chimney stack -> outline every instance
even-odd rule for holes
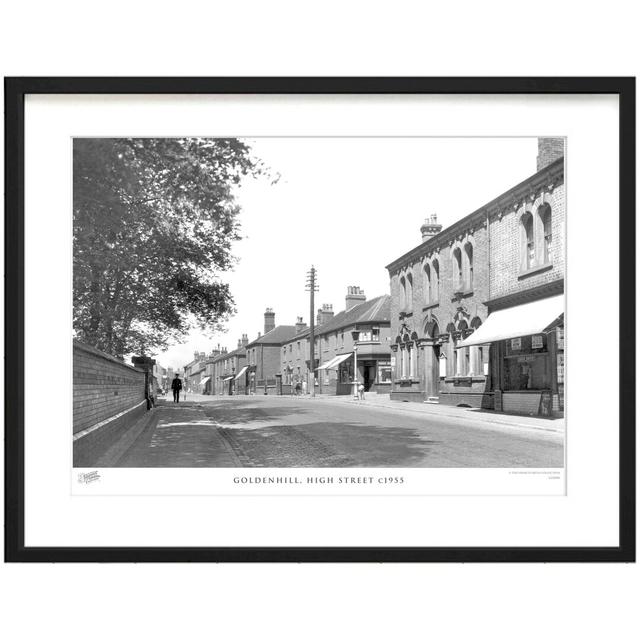
[[[420,229],[422,236],[422,242],[425,242],[431,238],[437,235],[442,229],[442,225],[437,223],[437,214],[431,214],[424,222]]]
[[[352,308],[367,300],[363,290],[358,286],[349,286],[345,300],[345,310],[348,311]]]
[[[316,324],[319,326],[329,321],[334,315],[333,308],[331,304],[323,304],[321,308],[318,309],[317,313],[317,317]]]
[[[306,329],[307,325],[304,321],[302,317],[297,317],[296,326],[295,324],[296,334],[297,334]]]
[[[266,308],[264,315],[264,333],[267,333],[275,328],[275,314],[272,308]]]
[[[242,340],[240,339],[238,339],[237,343],[237,347],[238,349],[241,348],[242,344]]]
[[[538,137],[537,171],[539,171],[559,158],[564,156],[564,138],[550,137]]]
[[[248,336],[247,334],[242,334],[242,338],[241,341],[242,347],[246,347],[248,344],[249,343]]]

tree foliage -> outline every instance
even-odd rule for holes
[[[228,285],[220,281],[220,274],[232,267],[231,243],[239,239],[237,216],[239,209],[233,198],[233,189],[246,174],[256,176],[264,171],[262,164],[251,156],[249,147],[237,139],[163,138],[159,139],[74,139],[73,151],[74,271],[74,330],[78,338],[106,352],[120,357],[128,353],[153,353],[184,337],[194,321],[204,328],[215,329],[234,311],[233,300]]]

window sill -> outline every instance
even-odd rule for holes
[[[553,267],[553,263],[549,262],[542,265],[538,265],[530,268],[524,271],[521,271],[518,275],[519,280],[530,276],[539,273],[549,270]]]
[[[436,302],[432,302],[424,306],[422,310],[425,311],[435,308],[439,306],[439,301],[434,301]]]
[[[454,291],[454,295],[451,299],[452,302],[455,302],[463,298],[471,297],[474,293],[473,289],[466,289],[464,290]]]

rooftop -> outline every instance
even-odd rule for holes
[[[254,340],[248,343],[247,348],[257,344],[281,344],[288,341],[292,338],[296,336],[296,329],[295,325],[277,325],[275,328]]]
[[[336,315],[324,324],[317,325],[314,330],[314,335],[321,335],[360,323],[381,323],[390,322],[390,296],[386,294],[367,301],[355,306],[348,311],[344,310]],[[288,339],[282,342],[290,342],[304,337],[308,337],[311,329],[307,328]]]

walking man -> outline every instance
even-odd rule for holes
[[[173,393],[174,402],[179,403],[180,392],[182,388],[182,382],[179,377],[179,373],[176,373],[171,386]]]

